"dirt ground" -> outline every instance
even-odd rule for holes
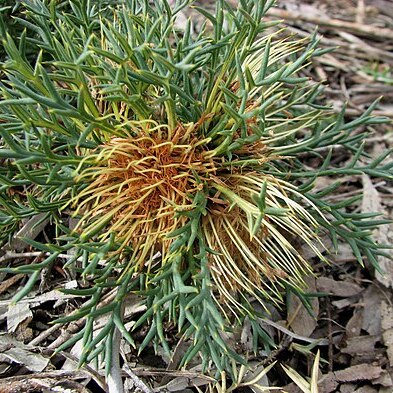
[[[393,265],[389,259],[381,258],[380,263],[385,275],[378,274],[369,266],[359,267],[348,245],[342,244],[337,255],[330,255],[331,265],[316,265],[316,277],[308,279],[311,292],[322,292],[330,295],[313,299],[312,304],[316,317],[312,317],[300,303],[293,298],[288,309],[278,314],[269,328],[279,346],[268,358],[269,362],[277,360],[309,376],[317,348],[321,352],[319,393],[393,393]],[[376,115],[393,119],[393,0],[277,0],[277,7],[268,12],[269,18],[283,19],[288,31],[301,37],[309,36],[318,25],[318,33],[321,37],[321,47],[336,47],[335,51],[317,59],[304,71],[306,75],[325,84],[325,100],[338,111],[347,104],[346,117],[351,118],[358,116],[375,100],[382,97],[375,111]],[[52,326],[49,322],[66,310],[76,306],[73,299],[53,290],[59,281],[46,280],[44,275],[36,293],[19,304],[12,313],[7,312],[10,298],[26,281],[22,274],[1,281],[0,288],[0,328],[13,334],[0,336],[0,392],[50,392],[54,385],[61,392],[102,392],[105,385],[103,376],[89,366],[78,371],[74,365],[80,348],[74,348],[71,354],[64,352],[52,357],[53,350],[80,329],[81,325]],[[199,385],[204,392],[210,379],[201,375],[198,371],[182,372],[167,371],[165,363],[159,356],[146,352],[138,359],[128,346],[124,346],[123,352],[131,361],[132,373],[125,374],[129,380],[130,391],[136,391],[134,375],[157,387],[153,391],[166,391],[158,386],[172,386],[172,392],[197,391],[192,385]],[[363,195],[357,210],[363,212],[377,211],[393,220],[393,184],[364,176],[359,178],[349,176],[334,197],[338,201],[349,196]],[[393,146],[393,121],[370,128],[370,135],[366,142],[366,151],[374,158]],[[301,391],[279,370],[269,375],[271,385],[283,386],[285,391],[292,393]],[[392,245],[393,225],[386,224],[374,234],[379,242]],[[346,159],[337,149],[334,159],[338,162]],[[186,378],[191,386],[185,389],[181,382]],[[328,184],[320,184],[321,189]]]
[[[317,291],[328,292],[330,296],[316,300],[314,305],[317,319],[313,319],[299,307],[288,310],[286,322],[294,332],[312,338],[329,338],[326,347],[321,347],[322,357],[327,361],[320,366],[325,375],[319,385],[320,392],[388,393],[393,391],[393,313],[392,302],[393,272],[391,261],[381,258],[380,263],[385,272],[384,276],[356,264],[348,247],[342,245],[339,254],[332,256],[332,266],[321,268],[317,278],[311,280]],[[278,9],[272,10],[271,15],[284,19],[290,31],[301,36],[309,35],[318,24],[318,33],[322,36],[320,45],[337,47],[335,51],[315,61],[306,72],[315,80],[326,81],[326,99],[338,110],[347,102],[346,116],[350,118],[361,113],[376,99],[383,96],[375,113],[393,119],[393,2],[382,0],[324,0],[306,1],[278,0]],[[335,198],[340,201],[344,196],[362,194],[362,203],[358,206],[359,211],[378,211],[386,217],[393,218],[392,184],[365,177],[361,178],[349,178]],[[393,128],[391,123],[374,128],[366,142],[367,151],[375,158],[393,146]],[[393,225],[385,225],[374,235],[379,242],[392,245]],[[304,358],[294,353],[288,362],[298,369]],[[299,391],[292,385],[286,387],[289,392]],[[339,161],[344,158],[337,152],[335,158]]]

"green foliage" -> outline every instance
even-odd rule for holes
[[[9,33],[14,37],[16,37],[20,34],[22,30],[19,25],[18,28],[14,21],[14,17],[19,14],[20,2],[12,0],[3,0],[0,6],[0,13],[4,20],[7,25],[7,29]],[[3,59],[5,53],[2,47],[0,53],[0,58]]]
[[[385,64],[373,63],[364,68],[364,72],[365,72],[373,77],[375,81],[384,83],[385,84],[392,85],[393,83],[393,73],[391,67]]]
[[[384,247],[371,240],[372,230],[383,221],[353,210],[357,197],[334,204],[327,197],[339,187],[341,176],[366,174],[390,180],[392,164],[384,162],[388,155],[362,163],[365,126],[387,121],[371,115],[376,103],[357,119],[345,122],[345,107],[338,116],[319,102],[321,87],[298,74],[314,57],[324,54],[314,36],[308,41],[282,37],[283,32],[271,29],[278,24],[262,19],[273,1],[243,0],[235,10],[223,1],[217,1],[215,15],[196,7],[211,27],[194,34],[191,20],[181,29],[175,26],[176,16],[188,6],[188,1],[177,2],[173,9],[165,0],[156,1],[154,7],[147,1],[133,0],[102,9],[91,1],[73,0],[66,6],[55,1],[23,0],[24,16],[18,22],[28,31],[13,39],[3,21],[0,28],[5,59],[1,62],[0,103],[0,242],[5,243],[14,235],[24,219],[45,212],[57,231],[49,244],[26,239],[31,246],[48,256],[40,263],[17,267],[10,266],[2,270],[32,275],[18,299],[30,291],[43,268],[71,250],[65,265],[93,284],[88,288],[66,291],[91,298],[86,306],[56,322],[63,323],[85,317],[86,326],[59,350],[82,338],[85,349],[80,363],[89,362],[103,352],[110,359],[112,337],[116,327],[133,346],[133,331],[146,324],[149,330],[138,351],[153,342],[171,353],[165,329],[170,323],[179,337],[190,344],[181,363],[183,367],[200,353],[205,368],[213,362],[218,372],[231,369],[231,360],[244,361],[223,337],[247,317],[251,321],[255,352],[260,344],[273,345],[260,320],[268,311],[257,313],[251,302],[281,304],[285,290],[303,296],[303,276],[311,271],[310,261],[304,260],[295,243],[295,239],[309,245],[319,259],[325,260],[318,247],[322,233],[329,233],[336,248],[339,238],[349,243],[360,264],[366,256],[375,267]],[[122,322],[122,301],[130,292],[140,295],[147,306],[129,333]],[[353,159],[339,168],[331,162],[333,146],[341,145]],[[102,314],[110,314],[109,322],[97,336],[93,336],[93,321]],[[118,288],[116,300],[101,308],[97,307],[107,288]],[[318,177],[335,177],[338,181],[321,191],[313,190]],[[308,154],[322,161],[317,171],[309,168],[302,160]],[[80,220],[76,229],[69,228],[70,215]],[[30,47],[37,48],[36,55],[26,55]]]

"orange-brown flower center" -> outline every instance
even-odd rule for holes
[[[181,225],[184,218],[176,216],[176,209],[182,210],[190,205],[196,192],[216,169],[214,160],[206,155],[206,142],[196,138],[194,133],[180,125],[171,135],[161,131],[141,134],[137,137],[114,138],[100,148],[94,157],[97,164],[84,170],[79,178],[90,183],[78,197],[79,209],[85,211],[81,221],[82,228],[89,228],[107,220],[109,229],[103,237],[107,237],[112,231],[124,246],[130,245],[134,248],[156,247],[154,243],[164,243],[163,237]]]

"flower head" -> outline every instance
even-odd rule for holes
[[[170,246],[173,241],[173,233],[178,233],[190,219],[183,213],[194,208],[193,202],[198,192],[206,196],[206,208],[199,224],[207,245],[212,252],[209,257],[212,278],[218,292],[237,309],[242,307],[238,297],[255,296],[263,304],[266,299],[276,302],[281,300],[281,288],[285,282],[297,286],[302,286],[304,275],[310,273],[310,265],[291,242],[291,237],[297,237],[307,244],[322,258],[318,248],[317,222],[301,203],[308,201],[291,184],[263,172],[264,164],[281,159],[272,153],[268,140],[249,143],[233,150],[236,160],[229,160],[211,149],[209,138],[201,138],[198,124],[179,125],[170,132],[169,126],[151,124],[134,136],[112,138],[83,160],[80,167],[86,166],[77,177],[77,181],[86,184],[74,200],[77,215],[82,214],[78,227],[83,239],[89,240],[99,227],[99,241],[106,241],[113,233],[118,241],[117,253],[126,248],[132,250],[132,267],[137,271],[142,271],[147,265],[149,270],[155,254],[160,253],[163,265],[171,260]],[[198,253],[198,244],[192,244],[192,251]]]
[[[73,204],[78,207],[76,213],[83,212],[79,226],[84,228],[84,237],[89,238],[92,231],[97,227],[107,227],[100,236],[100,240],[106,240],[112,232],[120,242],[118,253],[126,246],[135,250],[135,264],[141,267],[149,262],[158,250],[165,256],[170,242],[165,236],[185,224],[185,217],[177,216],[176,211],[184,209],[191,204],[196,191],[201,188],[201,180],[208,180],[216,171],[214,160],[208,157],[206,147],[207,140],[199,140],[196,135],[196,125],[190,124],[186,126],[179,125],[169,133],[168,127],[158,126],[141,132],[136,136],[120,137],[113,138],[103,145],[99,146],[96,153],[89,155],[85,161],[94,164],[82,171],[76,180],[88,184],[77,196]]]

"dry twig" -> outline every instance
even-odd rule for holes
[[[281,19],[293,21],[301,21],[311,23],[320,26],[322,26],[334,29],[342,30],[354,33],[360,36],[366,36],[384,40],[388,39],[393,40],[393,30],[387,28],[383,28],[375,26],[367,25],[335,19],[317,17],[306,15],[302,13],[278,9],[276,8],[272,8],[268,11],[268,15],[276,17]]]

